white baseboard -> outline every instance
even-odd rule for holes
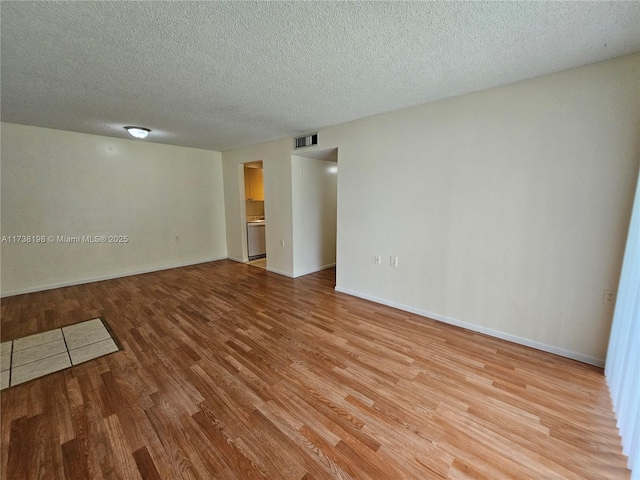
[[[315,268],[310,269],[306,271],[302,271],[301,273],[295,273],[294,278],[314,273],[330,268],[335,267],[336,263],[334,262],[329,264],[328,264]]]
[[[291,278],[294,278],[292,274],[289,272],[284,271],[271,267],[267,266],[266,269],[267,271],[281,275]],[[247,261],[245,261],[239,258],[229,256],[228,259],[231,260],[242,263],[247,263]]]
[[[84,284],[119,278],[136,275],[171,269],[183,267],[216,261],[225,259],[228,257],[217,257],[207,259],[169,265],[160,266],[151,268],[108,275],[50,284],[4,292],[0,294],[1,298],[30,293]]]
[[[604,367],[604,359],[599,358],[572,351],[546,344],[493,329],[462,321],[453,318],[422,310],[388,300],[336,286],[335,290],[339,292],[395,308],[424,317],[432,319],[498,338],[575,360],[600,367]]]
[[[290,278],[294,278],[292,274],[289,272],[282,271],[271,267],[267,267],[266,270],[270,272],[285,276],[289,277]]]

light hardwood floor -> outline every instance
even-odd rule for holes
[[[242,479],[437,479],[629,479],[605,381],[601,369],[429,320],[335,292],[333,269],[294,280],[229,260],[2,299],[2,341],[102,316],[109,324],[125,350],[1,391],[1,476],[5,479]]]

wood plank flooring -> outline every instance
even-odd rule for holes
[[[125,350],[1,391],[1,477],[5,479],[386,479],[624,479],[629,478],[602,370],[334,292],[334,270],[291,279],[229,260],[211,263],[1,299],[1,337],[4,341],[100,316],[106,319]]]

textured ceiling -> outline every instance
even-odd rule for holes
[[[1,121],[126,138],[123,125],[139,125],[153,129],[148,141],[223,151],[243,145],[304,133],[334,124],[483,89],[640,51],[640,2],[334,2],[19,2],[1,1]]]

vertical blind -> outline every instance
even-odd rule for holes
[[[623,446],[623,453],[629,457],[628,465],[632,472],[632,479],[640,479],[640,177],[636,190],[632,215],[622,269],[606,361],[605,373],[613,402]]]

